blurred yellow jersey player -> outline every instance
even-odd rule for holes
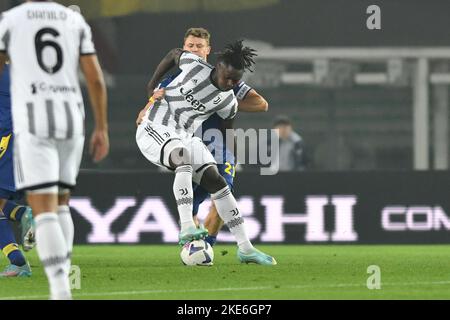
[[[23,193],[16,191],[14,180],[13,163],[13,149],[14,137],[12,132],[11,107],[9,72],[9,65],[5,65],[3,72],[0,75],[0,249],[9,261],[9,265],[0,273],[0,277],[28,277],[32,274],[31,269],[26,259],[20,250],[14,235],[14,233],[8,220],[19,222],[21,226],[23,250],[27,251],[34,247],[34,232],[31,208],[18,205],[15,201],[23,197]]]

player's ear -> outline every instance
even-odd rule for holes
[[[211,46],[208,46],[206,49],[206,55],[209,55],[211,51]]]

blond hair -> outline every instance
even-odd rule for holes
[[[186,32],[184,38],[184,43],[188,37],[191,36],[199,38],[205,39],[209,47],[210,43],[210,40],[211,36],[209,32],[209,31],[204,28],[189,28]]]

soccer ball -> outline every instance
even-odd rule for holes
[[[210,244],[203,240],[193,240],[195,241],[188,242],[184,245],[180,253],[181,259],[184,265],[191,266],[212,266],[214,258],[214,253],[213,249]]]

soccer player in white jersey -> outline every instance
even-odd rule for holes
[[[223,146],[223,141],[212,140],[206,137],[203,142],[216,158],[219,173],[224,177],[231,190],[233,190],[234,184],[234,177],[236,173],[234,153]],[[233,89],[235,95],[238,100],[238,112],[264,112],[268,110],[268,103],[258,92],[243,81],[240,81]],[[197,55],[207,62],[208,57],[211,51],[210,41],[211,37],[209,31],[203,28],[189,28],[185,34],[183,44],[183,49]],[[218,233],[223,226],[223,221],[221,220],[213,203],[203,225],[207,228],[209,234],[205,239],[211,246],[215,245]],[[213,115],[203,122],[201,127],[197,130],[196,135],[202,138],[208,130],[221,130],[224,122],[218,115]],[[197,216],[201,203],[210,197],[208,192],[198,185],[194,185],[193,213],[196,224],[200,224]],[[158,85],[158,89],[154,92],[149,91],[149,96],[153,97],[152,101],[160,100],[164,97],[165,89],[182,70],[178,70],[178,72],[167,77]],[[148,108],[152,106],[150,102],[140,113],[137,120],[137,126],[141,123]],[[221,150],[222,159],[216,157],[215,150]]]
[[[180,49],[172,49],[158,66],[149,84],[149,93],[153,91],[166,73],[177,64],[182,71],[166,88],[164,98],[147,111],[144,120],[138,127],[136,137],[137,143],[144,156],[153,163],[175,171],[173,189],[179,212],[181,227],[179,237],[180,243],[207,236],[207,230],[201,227],[197,228],[194,222],[192,214],[193,199],[192,180],[200,185],[210,193],[220,216],[235,237],[238,245],[238,257],[241,262],[253,262],[265,265],[276,265],[275,259],[253,247],[247,235],[242,217],[234,197],[223,177],[219,174],[215,160],[200,138],[192,136],[206,118],[216,113],[223,119],[231,119],[236,115],[238,103],[232,89],[241,79],[245,70],[253,65],[254,50],[243,46],[241,40],[227,46],[218,57],[217,64],[213,67],[198,56]]]
[[[28,203],[32,208],[36,223],[36,244],[39,257],[43,265],[49,282],[51,299],[71,299],[69,278],[71,250],[73,246],[74,228],[68,204],[71,190],[75,187],[84,144],[84,106],[77,71],[80,64],[86,79],[96,124],[90,143],[90,148],[94,161],[100,161],[108,154],[109,146],[106,110],[107,100],[103,75],[95,51],[90,28],[79,13],[51,1],[29,1],[3,13],[0,19],[0,72],[7,57],[11,59],[11,87],[13,126],[15,138],[14,153],[15,180],[17,189],[26,191]]]

